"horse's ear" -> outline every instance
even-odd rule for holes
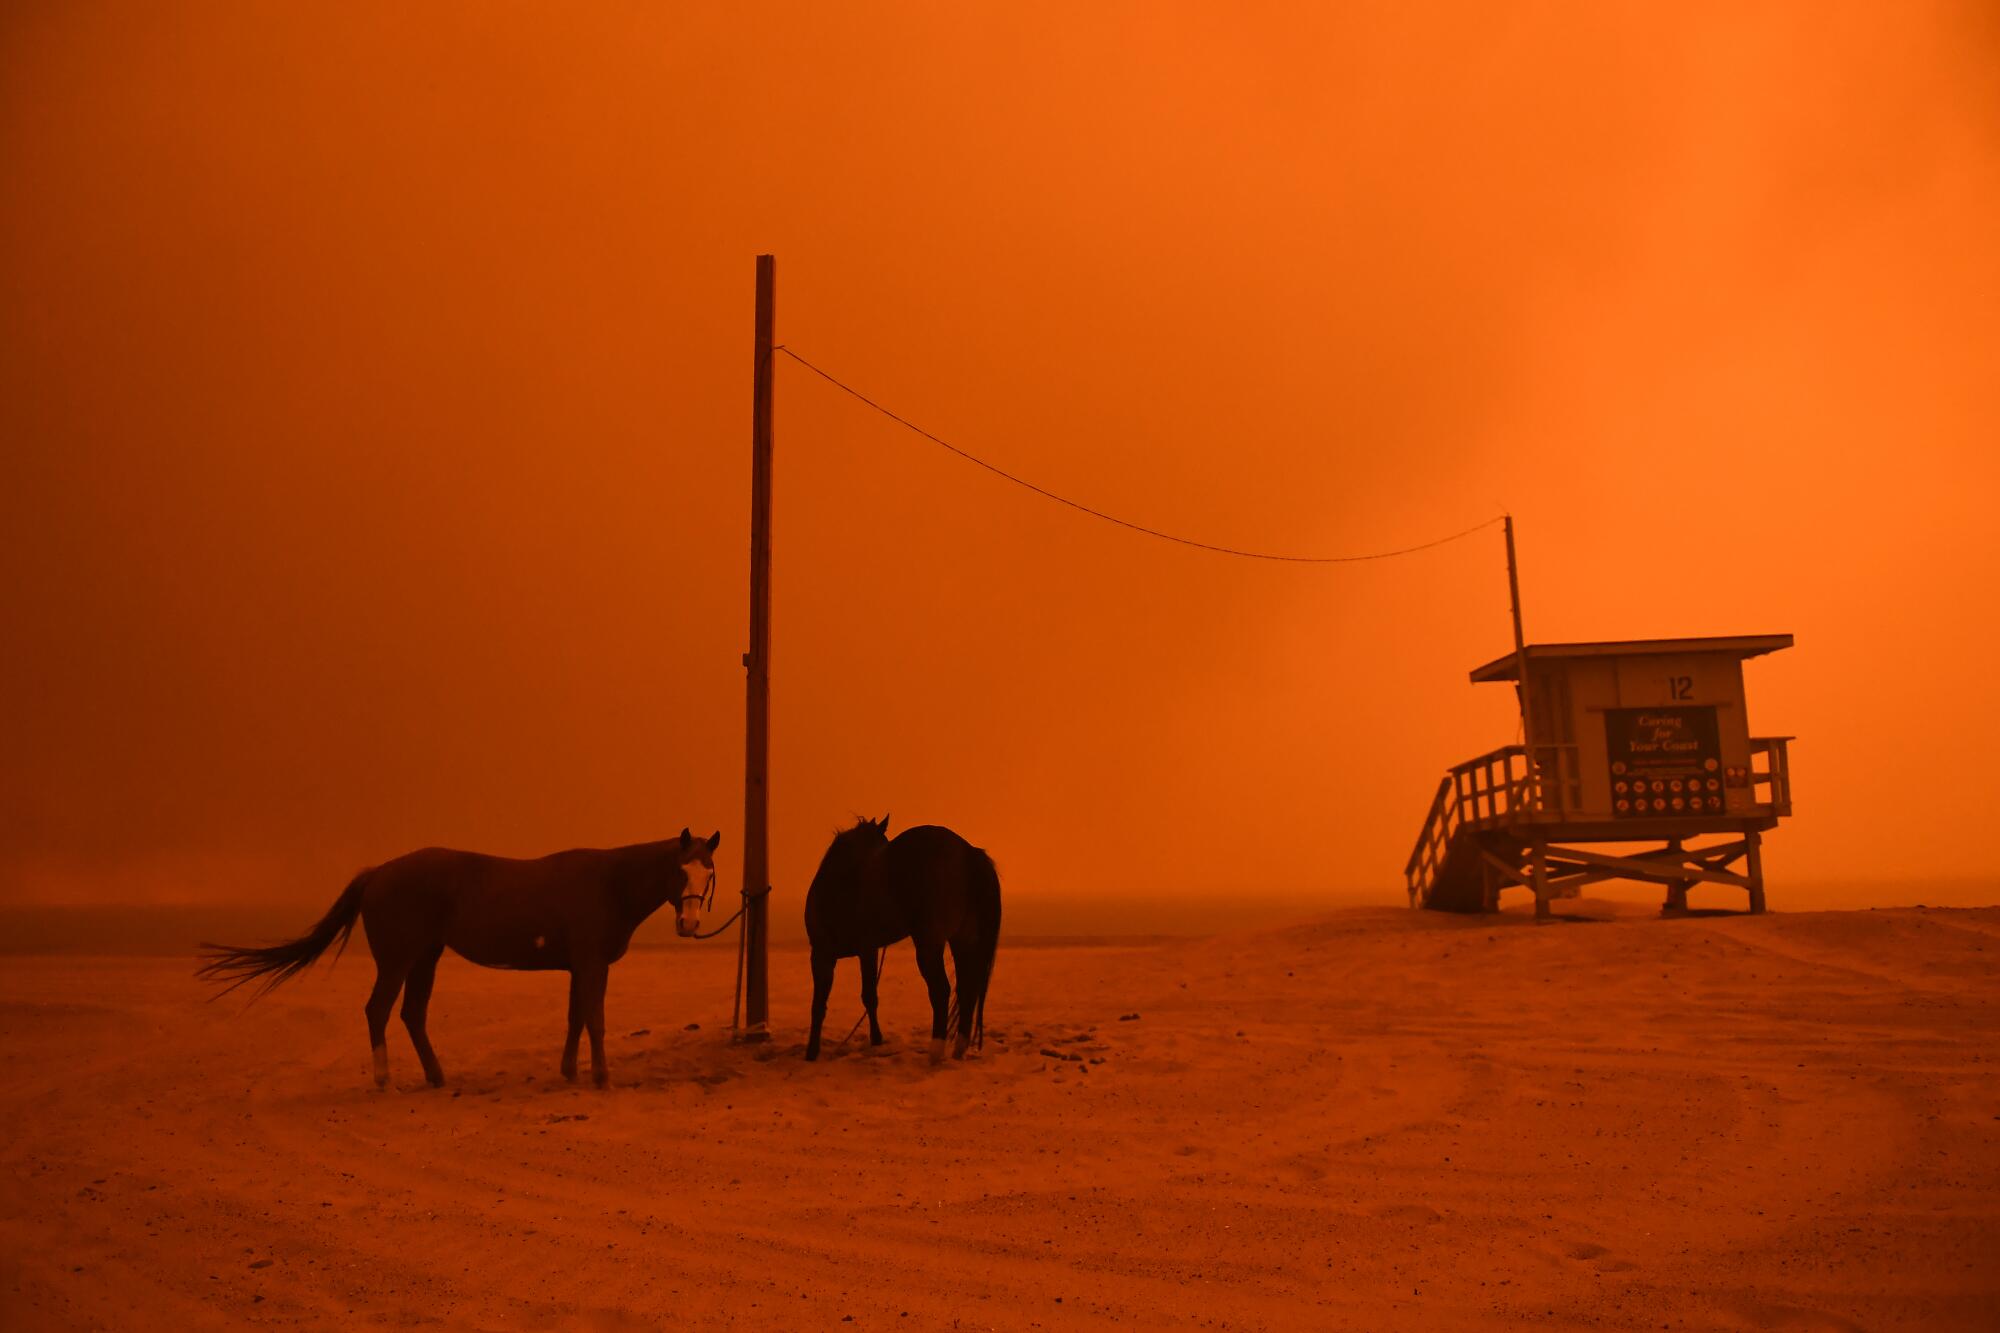
[[[681,846],[684,852],[691,847],[693,841],[691,831],[685,826],[680,835]]]
[[[708,852],[712,854],[719,845],[721,835],[718,829],[707,841],[707,846]]]
[[[879,827],[886,836],[888,830],[890,819],[890,815],[886,812],[879,822]]]

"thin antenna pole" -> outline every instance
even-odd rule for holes
[[[756,260],[750,599],[750,647],[743,659],[747,672],[745,803],[743,874],[744,1025],[737,1039],[752,1042],[768,1039],[767,955],[769,876],[768,833],[769,680],[771,632],[771,596],[773,444],[772,352],[774,329],[774,256],[758,255]]]
[[[1531,688],[1524,634],[1513,521],[1511,514],[1504,516],[1504,533],[1513,635],[1515,649],[1518,685],[1518,699],[1522,722],[1522,732],[1530,780],[1534,780],[1538,772],[1534,734],[1531,721]],[[1539,795],[1540,787],[1537,781],[1534,789]]]
[[[1525,645],[1513,521],[1509,514],[1504,516],[1504,534],[1514,643],[1517,654],[1522,654]]]

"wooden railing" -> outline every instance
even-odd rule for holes
[[[1448,776],[1441,781],[1413,851],[1406,865],[1406,882],[1411,908],[1419,906],[1429,885],[1435,878],[1452,835],[1457,829],[1457,808],[1453,801],[1453,780]]]
[[[1454,835],[1465,825],[1500,821],[1523,812],[1541,809],[1537,782],[1530,770],[1525,747],[1511,744],[1452,767],[1441,782],[1406,867],[1407,887],[1412,907],[1419,905],[1443,863]]]
[[[1788,743],[1792,736],[1751,738],[1751,779],[1753,795],[1758,804],[1770,806],[1773,816],[1788,817],[1792,814],[1792,797],[1790,784]],[[1757,762],[1760,757],[1765,761],[1762,769],[1758,769]]]
[[[1538,809],[1540,804],[1525,747],[1510,744],[1453,767],[1448,774],[1466,823],[1497,819],[1517,811]]]

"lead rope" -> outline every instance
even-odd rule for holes
[[[863,1013],[836,1047],[838,1049],[844,1047],[855,1034],[867,1016],[866,1008],[864,1003]],[[883,946],[878,952],[877,981],[878,995],[879,993],[879,983],[886,966],[887,946]]]
[[[687,938],[702,940],[714,938],[726,930],[741,917],[750,898],[761,894],[753,895],[746,890],[742,895],[744,903],[732,916],[707,932],[696,932]],[[715,876],[711,870],[702,899],[702,905],[706,907],[713,903]],[[761,892],[766,894],[771,891],[767,887]]]
[[[741,1028],[742,997],[747,946],[747,922],[744,929],[739,931],[739,942],[735,996],[732,1007],[731,1032],[738,1032]],[[742,917],[751,898],[766,896],[772,891],[769,885],[754,894],[747,890],[742,892],[743,904],[733,916],[707,934],[698,934],[692,937],[699,939],[711,938]],[[711,874],[711,890],[713,881]]]
[[[740,1035],[743,982],[747,947],[747,923],[739,933],[735,994],[732,1005],[732,1017],[731,1030],[732,1034]],[[747,906],[747,894],[743,905]]]
[[[689,939],[704,940],[713,938],[725,931],[741,917],[744,909],[740,906],[737,912],[713,929],[707,932],[698,932],[689,936]],[[749,895],[745,895],[746,901]]]

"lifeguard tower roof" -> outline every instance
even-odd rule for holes
[[[1537,644],[1528,645],[1524,651],[1529,658],[1537,661],[1578,658],[1700,654],[1720,654],[1742,660],[1793,647],[1794,641],[1792,634]],[[1474,669],[1470,675],[1471,682],[1519,681],[1519,657],[1512,652]]]

